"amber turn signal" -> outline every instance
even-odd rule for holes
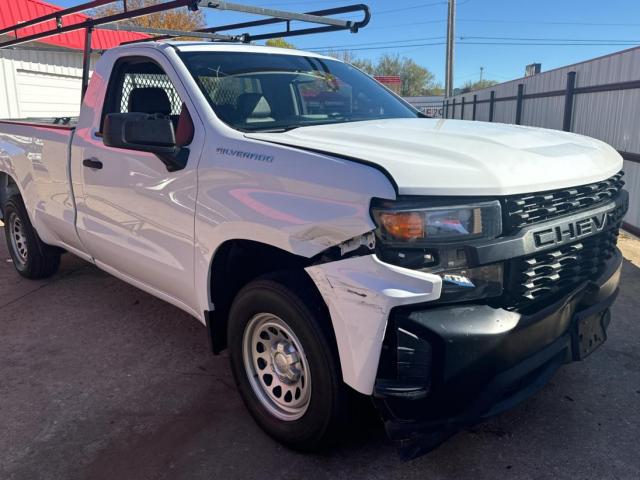
[[[393,237],[398,240],[409,241],[423,238],[424,234],[424,215],[417,212],[385,212],[380,214],[380,220],[385,230]]]

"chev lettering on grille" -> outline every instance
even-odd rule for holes
[[[572,220],[550,227],[533,232],[534,243],[536,248],[544,248],[555,245],[560,245],[601,232],[609,225],[615,224],[619,222],[626,212],[626,208],[622,205],[612,205],[610,210],[596,213],[582,219]]]

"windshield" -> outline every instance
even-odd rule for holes
[[[188,68],[198,83],[219,118],[234,128],[245,131],[284,131],[304,126],[396,118],[416,118],[422,115],[389,92],[376,81],[352,66],[338,61],[312,57],[278,54],[231,52],[186,52],[181,54]]]

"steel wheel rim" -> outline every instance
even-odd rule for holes
[[[21,265],[26,264],[28,257],[28,247],[25,227],[21,219],[14,213],[12,213],[9,220],[9,231],[12,249],[17,262]]]
[[[294,332],[281,318],[269,313],[258,313],[250,319],[245,329],[243,337],[243,361],[246,373],[253,391],[256,396],[269,413],[279,419],[286,421],[293,421],[302,417],[308,408],[311,395],[311,379],[307,360],[301,344]]]

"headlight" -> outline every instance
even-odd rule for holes
[[[503,265],[499,264],[469,267],[467,259],[467,246],[498,237],[502,231],[502,216],[499,201],[480,202],[460,205],[425,205],[425,202],[409,201],[381,201],[372,204],[372,215],[378,227],[378,254],[383,261],[404,267],[439,274],[443,279],[442,301],[461,301],[502,295]]]
[[[501,232],[501,209],[498,201],[458,206],[448,206],[423,208],[407,203],[381,205],[373,208],[372,212],[377,223],[380,228],[380,233],[386,242],[410,242],[418,244],[430,244],[446,242],[463,242],[473,239],[487,239],[496,238]]]

